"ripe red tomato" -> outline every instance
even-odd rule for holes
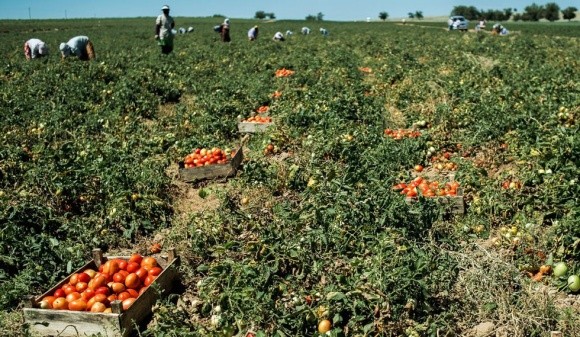
[[[109,288],[105,286],[100,286],[102,287],[98,287],[95,291],[95,294],[101,294],[108,295],[110,294],[110,290]]]
[[[125,299],[131,298],[131,294],[125,291],[120,293],[117,296],[117,300],[122,301],[127,300]]]
[[[68,309],[74,311],[82,311],[86,310],[87,306],[87,302],[83,299],[82,298],[73,301],[68,304]]]
[[[101,302],[96,302],[90,307],[88,307],[91,313],[92,312],[104,312],[106,309],[107,308],[105,304]]]
[[[75,286],[76,291],[81,293],[87,289],[88,287],[88,283],[84,282],[78,282]]]
[[[422,172],[424,168],[422,165],[415,165],[414,168],[415,171],[418,172]]]
[[[81,298],[81,294],[80,293],[75,291],[67,295],[65,299],[66,299],[66,301],[70,303],[71,302]]]
[[[135,302],[136,298],[134,298],[130,297],[132,298],[128,298],[122,301],[122,307],[124,311],[128,310],[131,305]]]
[[[113,282],[110,288],[113,292],[118,294],[124,291],[125,291],[126,287],[125,287],[124,283],[117,282]]]
[[[126,270],[128,263],[128,261],[122,259],[118,259],[118,265],[120,270]]]
[[[88,283],[92,277],[88,274],[84,272],[78,274],[78,282],[83,282]]]
[[[140,267],[140,264],[135,262],[129,262],[127,266],[126,271],[129,273],[133,273],[137,271]]]
[[[133,289],[127,289],[127,292],[132,296],[130,297],[137,298],[139,296],[139,292],[137,290]]]
[[[149,275],[156,276],[158,276],[162,271],[163,270],[159,267],[154,267],[148,271]]]
[[[119,265],[117,260],[116,259],[114,260],[110,260],[108,261],[104,264],[102,273],[110,275],[112,275],[119,271],[120,270]]]
[[[145,268],[141,268],[134,273],[138,276],[141,281],[144,281],[147,276],[148,276],[148,272]]]
[[[87,301],[89,300],[96,295],[96,292],[90,289],[86,289],[81,293],[81,297]]]
[[[149,286],[154,281],[156,277],[152,275],[148,275],[145,279],[144,284],[145,287]]]
[[[130,273],[125,279],[125,286],[128,288],[132,289],[136,289],[140,286],[141,282],[141,280],[140,276],[135,273]]]
[[[129,262],[134,262],[140,264],[143,259],[143,257],[139,254],[134,254],[129,258]]]
[[[57,298],[61,297],[65,297],[66,295],[66,294],[62,288],[60,288],[56,290],[55,291],[53,295]]]
[[[76,287],[69,284],[64,284],[61,289],[63,290],[66,295],[69,295],[71,293],[76,292]]]
[[[67,310],[68,308],[68,303],[64,297],[59,297],[55,299],[52,304],[53,309],[60,310]]]
[[[113,277],[113,281],[115,282],[124,283],[125,279],[129,274],[128,272],[124,270],[120,270],[120,271],[114,274]]]
[[[69,284],[74,286],[75,285],[77,284],[78,280],[78,275],[79,275],[78,273],[74,273],[73,276],[72,274],[69,280]]]

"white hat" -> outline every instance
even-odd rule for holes
[[[229,18],[226,18],[224,21],[225,24],[229,24],[230,22]]]
[[[164,5],[161,9],[162,10],[169,10],[170,9],[168,5]]]
[[[48,49],[45,43],[41,42],[43,43],[39,43],[38,48],[39,54],[42,55],[47,55],[48,53]]]
[[[64,42],[59,45],[59,48],[63,56],[66,56],[70,55],[71,49],[70,51],[70,47]]]

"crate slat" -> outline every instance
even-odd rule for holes
[[[274,123],[273,122],[269,123],[263,123],[243,122],[239,122],[238,125],[238,129],[240,133],[258,133],[265,132],[269,127],[274,125]]]
[[[198,180],[215,178],[222,177],[228,177],[234,175],[241,163],[243,159],[243,152],[241,146],[236,152],[233,158],[228,163],[224,164],[216,164],[198,167],[190,168],[179,168],[179,177],[182,181],[189,182],[193,182]]]

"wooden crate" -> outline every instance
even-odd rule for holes
[[[239,122],[238,125],[238,129],[240,133],[260,133],[265,132],[267,128],[274,125],[274,122],[266,123],[244,122]]]
[[[226,164],[216,164],[191,168],[184,168],[182,162],[179,163],[180,166],[179,171],[179,178],[186,182],[193,182],[199,180],[223,177],[228,177],[234,175],[243,160],[243,152],[241,146],[236,152],[233,158]]]
[[[109,337],[125,337],[130,335],[137,325],[142,325],[152,312],[152,308],[159,296],[170,291],[177,276],[177,258],[174,250],[170,250],[165,257],[156,257],[159,265],[164,269],[154,281],[136,300],[126,311],[122,310],[121,301],[115,301],[111,304],[113,313],[96,313],[65,310],[39,309],[39,302],[46,296],[53,294],[56,289],[69,282],[70,275],[45,293],[40,296],[30,298],[29,308],[23,308],[24,319],[33,335],[46,336],[88,336],[99,334]],[[84,265],[73,273],[78,273],[90,268],[96,270],[103,263],[110,259],[119,258],[128,259],[128,256],[113,256],[103,257],[100,249],[94,249],[93,254],[93,260]]]
[[[445,207],[450,207],[451,213],[458,214],[464,214],[465,210],[464,201],[464,193],[462,188],[457,188],[457,196],[443,196],[424,198],[430,200],[434,200],[439,203]],[[415,198],[406,197],[405,201],[409,206],[419,201],[419,198],[415,197]]]

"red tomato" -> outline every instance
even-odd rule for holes
[[[424,168],[423,167],[422,165],[415,165],[414,169],[416,170],[414,171],[421,172],[422,172]]]
[[[122,307],[124,311],[129,309],[130,306],[135,302],[136,298],[128,298],[122,301]]]
[[[84,282],[78,282],[75,287],[76,291],[81,293],[87,289],[88,287],[88,283]]]
[[[86,300],[87,301],[91,299],[91,298],[95,296],[96,292],[90,289],[85,289],[81,294],[82,298]]]
[[[133,289],[127,289],[127,292],[132,296],[130,297],[137,298],[139,296],[139,292],[137,290]]]
[[[84,272],[78,274],[78,280],[79,282],[83,282],[88,283],[92,277],[88,274]]]
[[[56,290],[55,291],[53,295],[57,298],[61,297],[65,297],[66,295],[66,294],[62,288],[60,288]]]
[[[125,291],[126,287],[125,287],[124,283],[117,282],[113,282],[113,283],[110,288],[113,292],[118,294],[124,291]]]
[[[75,286],[77,284],[78,280],[78,275],[80,274],[76,273],[72,275],[71,276],[69,280],[69,284]]]
[[[112,275],[119,271],[120,270],[119,265],[117,260],[116,259],[114,260],[110,260],[105,263],[103,269],[103,273],[105,274]]]
[[[126,271],[129,273],[133,273],[137,271],[140,267],[140,264],[135,262],[129,262],[127,266]]]
[[[131,294],[125,291],[126,292],[122,292],[117,295],[117,300],[122,301],[127,300],[125,299],[131,298]]]
[[[108,295],[110,294],[110,290],[109,288],[105,286],[100,286],[102,287],[98,287],[95,291],[95,294],[101,294]]]
[[[139,254],[134,254],[129,258],[129,262],[134,262],[140,264],[143,259],[143,257]]]
[[[64,284],[61,289],[63,290],[66,295],[69,295],[71,293],[76,292],[76,287],[69,284]]]
[[[60,310],[67,310],[68,308],[68,303],[64,297],[59,297],[54,300],[52,305],[53,309]]]
[[[67,295],[65,299],[66,299],[66,301],[70,303],[71,302],[73,301],[81,298],[81,294],[80,293],[75,291]]]
[[[90,312],[104,312],[106,308],[106,306],[105,304],[100,302],[95,302],[90,308]]]
[[[113,281],[116,282],[124,283],[126,276],[130,274],[128,272],[124,270],[120,270],[120,271],[114,274],[113,277]]]
[[[68,308],[69,310],[76,311],[83,311],[87,309],[87,302],[83,299],[78,299],[69,303]]]
[[[144,283],[144,287],[145,285],[146,287],[150,285],[154,281],[156,277],[152,275],[148,275],[145,279]]]
[[[120,270],[126,270],[128,263],[128,261],[122,259],[118,259],[118,263]]]
[[[140,276],[135,273],[130,273],[125,279],[125,286],[128,288],[132,289],[136,289],[140,286],[141,282],[141,280]]]
[[[162,271],[163,270],[159,267],[154,267],[148,271],[149,275],[156,276],[158,276]]]
[[[103,275],[101,274],[96,276],[89,282],[88,286],[90,289],[95,290],[106,285],[107,283],[107,278]]]
[[[135,273],[141,280],[142,281],[146,280],[145,279],[148,275],[148,271],[144,268],[140,268],[140,269],[135,272]]]

